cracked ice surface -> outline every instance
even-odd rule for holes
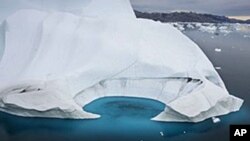
[[[174,121],[199,122],[211,117],[223,115],[240,109],[243,100],[229,94],[225,87],[223,82],[211,63],[197,45],[176,29],[170,25],[142,19],[136,19],[128,0],[108,0],[104,6],[102,0],[91,0],[84,5],[82,15],[66,12],[41,10],[33,9],[17,11],[2,22],[0,29],[0,44],[2,52],[0,67],[0,110],[9,113],[22,116],[31,116],[65,118],[96,118],[100,116],[86,112],[81,107],[98,98],[112,96],[122,96],[141,97],[158,100],[166,104],[166,109],[152,119],[159,121]]]

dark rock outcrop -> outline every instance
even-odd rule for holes
[[[250,20],[243,21],[243,20],[232,19],[225,16],[221,16],[209,14],[203,14],[192,12],[182,12],[164,13],[151,13],[136,11],[135,9],[135,13],[137,17],[138,18],[142,18],[151,19],[155,21],[168,22],[191,22],[210,23],[246,23],[250,24]]]

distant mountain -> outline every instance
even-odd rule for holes
[[[151,13],[136,11],[135,9],[135,13],[137,17],[138,18],[142,18],[151,19],[155,21],[168,22],[191,22],[210,23],[246,23],[250,24],[250,19],[245,21],[242,20],[232,19],[225,16],[221,16],[209,14],[203,14],[192,12],[182,12],[164,13]]]

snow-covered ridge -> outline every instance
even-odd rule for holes
[[[163,121],[176,121],[199,122],[211,117],[223,115],[238,110],[244,101],[228,94],[223,82],[211,63],[197,45],[171,25],[142,19],[136,19],[128,0],[108,0],[104,7],[102,0],[92,0],[84,6],[84,14],[78,15],[66,12],[50,11],[42,11],[35,9],[21,10],[8,17],[0,26],[0,47],[4,50],[0,66],[0,110],[6,112],[22,116],[31,116],[65,118],[96,118],[100,116],[84,111],[82,107],[95,99],[107,96],[122,96],[143,97],[161,101],[166,104],[166,109],[153,119]],[[120,8],[114,9],[115,5]]]

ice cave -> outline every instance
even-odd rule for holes
[[[79,13],[71,12],[65,8],[55,9],[49,9],[38,7],[19,9],[9,15],[1,22],[0,29],[0,111],[20,116],[39,117],[67,118],[78,119],[98,118],[98,115],[84,111],[83,107],[95,99],[112,96],[119,96],[140,97],[157,100],[167,105],[165,110],[151,120],[160,121],[199,122],[209,118],[213,118],[233,112],[238,111],[243,103],[242,99],[229,94],[223,82],[213,65],[199,47],[192,41],[171,25],[144,19],[137,19],[130,4],[129,0],[104,0],[87,0]]]

